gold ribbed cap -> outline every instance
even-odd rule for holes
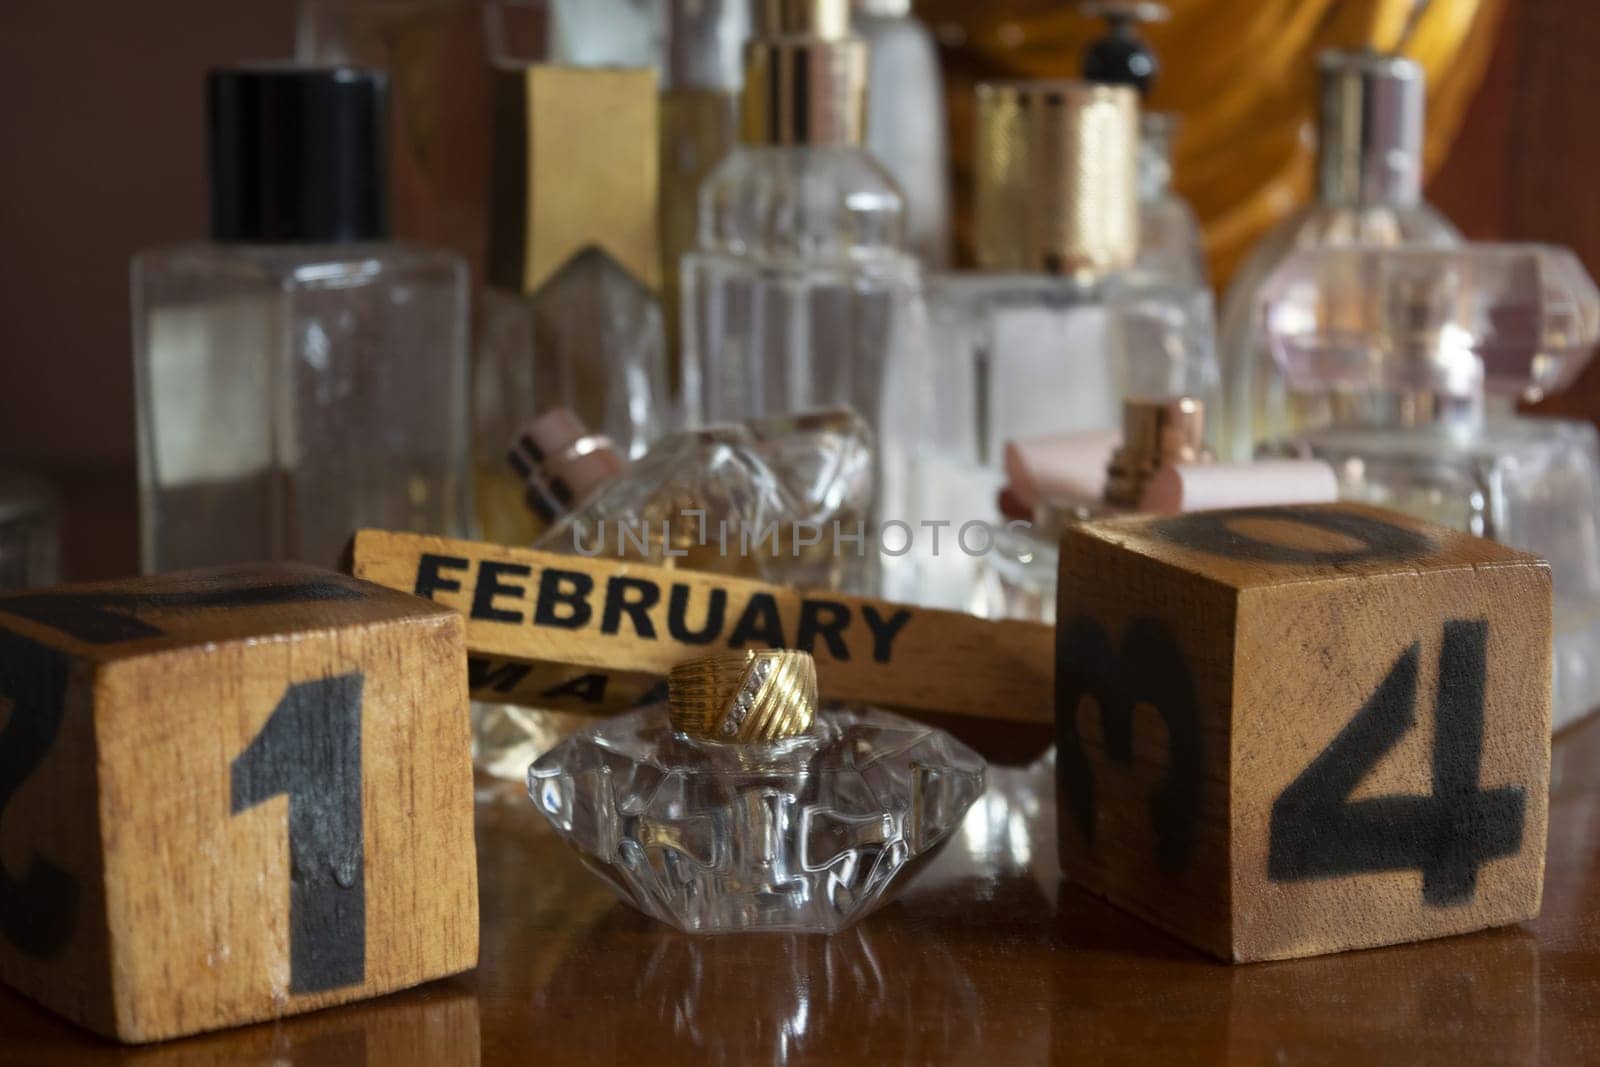
[[[752,650],[697,660],[674,668],[669,675],[669,719],[674,729],[689,736],[726,743],[747,743],[779,740],[804,734],[813,723],[817,702],[816,666],[810,653],[790,650]]]
[[[1102,274],[1130,266],[1138,253],[1139,230],[1137,191],[1139,105],[1137,92],[1129,87],[1070,82],[1015,82],[978,86],[977,185],[977,256],[980,269],[1075,274]]]
[[[868,53],[866,43],[850,34],[850,5],[848,0],[758,0],[756,34],[746,47],[745,82],[742,106],[741,138],[744,143],[762,145],[860,145],[864,132]]]
[[[1207,462],[1212,458],[1204,446],[1204,403],[1198,399],[1182,397],[1160,400],[1127,399],[1124,405],[1124,442],[1109,463],[1105,495],[1106,502],[1116,507],[1132,509],[1139,507],[1147,484],[1157,471],[1168,465]]]

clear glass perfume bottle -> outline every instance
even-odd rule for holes
[[[479,334],[473,373],[473,438],[479,520],[485,537],[503,543],[529,543],[539,532],[533,516],[523,505],[521,483],[504,464],[505,451],[520,427],[548,408],[567,408],[632,458],[642,454],[663,430],[666,409],[664,324],[657,293],[656,180],[657,103],[655,79],[651,71],[521,66],[495,70],[495,158],[489,283],[479,299]]]
[[[624,899],[650,916],[688,932],[713,933],[748,931],[838,932],[889,900],[905,879],[946,843],[984,789],[985,767],[981,757],[939,730],[881,711],[818,707],[815,664],[804,651],[744,652],[685,665],[672,671],[668,702],[627,714],[581,731],[536,762],[528,773],[529,796],[553,826]]]
[[[928,270],[945,269],[951,253],[950,178],[944,83],[937,47],[929,28],[913,14],[911,0],[853,0],[853,30],[867,43],[869,54],[866,131],[866,148],[885,167],[904,194],[908,248]]]
[[[880,492],[885,492],[904,455],[894,404],[903,397],[884,384],[903,375],[919,341],[920,281],[916,262],[904,252],[904,200],[891,178],[861,147],[866,47],[849,34],[849,0],[774,0],[761,6],[756,36],[748,46],[741,143],[713,172],[702,189],[698,249],[683,259],[684,404],[692,420],[722,422],[819,408],[852,407],[868,420],[879,442]]]
[[[1262,447],[1265,453],[1316,457],[1333,465],[1344,497],[1396,508],[1541,555],[1552,563],[1556,616],[1555,719],[1559,725],[1600,705],[1600,450],[1590,424],[1512,414],[1511,404],[1565,388],[1587,362],[1600,335],[1600,295],[1580,263],[1566,250],[1538,246],[1465,245],[1452,249],[1331,249],[1296,253],[1269,279],[1261,293],[1263,328],[1285,383],[1293,423],[1306,428]]]
[[[283,66],[224,69],[210,75],[213,242],[145,253],[134,259],[132,283],[139,435],[143,567],[154,572],[264,559],[291,559],[332,566],[356,527],[369,526],[451,535],[467,531],[467,270],[460,258],[447,252],[387,243],[386,76],[369,70]]]
[[[1297,250],[1344,246],[1455,245],[1460,238],[1453,225],[1422,199],[1425,98],[1425,74],[1420,66],[1406,58],[1367,52],[1325,52],[1320,62],[1317,199],[1282,222],[1265,237],[1236,274],[1223,305],[1220,341],[1225,378],[1217,449],[1226,459],[1248,460],[1258,442],[1282,436],[1295,428],[1276,419],[1291,411],[1284,402],[1282,379],[1258,327],[1261,290],[1267,279]]]
[[[727,155],[738,139],[739,95],[743,82],[742,53],[751,31],[751,0],[666,0],[667,43],[661,95],[661,249],[663,268],[663,306],[667,317],[668,383],[676,391],[682,376],[681,345],[682,341],[680,267],[683,257],[697,245],[699,192],[709,174]]]
[[[1148,275],[1136,266],[1140,212],[1137,199],[1138,103],[1130,87],[1067,82],[984,85],[979,89],[978,196],[979,273],[937,275],[928,280],[931,367],[920,383],[924,425],[912,496],[919,520],[963,523],[992,517],[991,505],[1003,487],[1004,442],[1018,437],[1119,429],[1124,397],[1209,396],[1217,388],[1212,301],[1208,289]],[[913,596],[920,603],[960,608],[972,588],[973,557],[942,552],[940,559],[922,558]]]

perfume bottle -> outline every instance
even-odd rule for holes
[[[1262,240],[1234,278],[1223,306],[1221,341],[1225,388],[1220,416],[1219,452],[1233,460],[1249,459],[1257,443],[1293,431],[1294,425],[1280,420],[1291,411],[1285,402],[1283,382],[1259,328],[1258,311],[1263,283],[1297,250],[1336,246],[1454,245],[1460,239],[1454,227],[1422,199],[1425,98],[1425,74],[1419,65],[1403,57],[1366,52],[1325,52],[1320,62],[1317,199],[1282,222]]]
[[[554,827],[627,902],[656,919],[691,933],[770,931],[833,933],[845,928],[888,901],[910,875],[947,842],[985,786],[985,765],[980,756],[940,731],[883,711],[818,706],[815,663],[800,651],[746,651],[685,664],[671,671],[668,704],[650,706],[583,730],[537,761],[528,772],[529,796]]]
[[[1203,286],[1208,284],[1203,235],[1192,207],[1172,189],[1172,147],[1180,122],[1175,114],[1147,112],[1141,116],[1138,170],[1138,198],[1140,214],[1139,269],[1151,276],[1165,278],[1176,283]],[[1164,21],[1170,14],[1165,6],[1145,0],[1103,0],[1081,5],[1084,14],[1106,19],[1107,33],[1089,45],[1083,59],[1084,78],[1093,83],[1130,86],[1146,99],[1161,70],[1158,57],[1137,31],[1140,23]]]
[[[0,471],[0,590],[7,591],[54,585],[59,579],[60,525],[58,498],[49,484],[30,476],[8,471]]]
[[[725,424],[669,435],[624,474],[604,484],[583,506],[561,518],[540,541],[540,548],[778,581],[804,587],[865,591],[875,559],[863,516],[873,497],[872,436],[866,424],[852,412],[820,412],[756,421],[748,425]]]
[[[867,43],[869,54],[866,130],[866,148],[894,179],[904,195],[908,248],[928,270],[944,269],[950,261],[951,236],[949,160],[944,83],[936,44],[927,26],[913,14],[911,0],[853,0],[853,30]]]
[[[1070,524],[1121,514],[1176,514],[1217,509],[1328,503],[1338,500],[1339,488],[1333,469],[1317,459],[1278,458],[1240,464],[1218,463],[1205,445],[1205,407],[1194,397],[1155,400],[1136,399],[1125,402],[1122,434],[1088,433],[1009,442],[1007,449],[1008,485],[1001,498],[1001,511],[1011,522],[996,536],[994,549],[983,558],[970,611],[989,618],[1017,618],[1054,623],[1060,535]]]
[[[903,466],[904,442],[895,406],[905,395],[885,385],[910,373],[906,367],[920,344],[920,279],[917,264],[904,250],[904,202],[892,179],[861,147],[867,53],[863,42],[849,34],[849,0],[766,0],[758,10],[757,34],[747,47],[741,142],[713,172],[701,192],[698,249],[683,260],[684,404],[692,421],[724,422],[819,408],[852,407],[869,422],[878,440],[880,495]]]
[[[913,491],[914,511],[922,521],[962,522],[989,518],[988,507],[1004,485],[1002,464],[1006,440],[1049,434],[1117,430],[1124,397],[1209,396],[1216,387],[1212,302],[1208,289],[1148,275],[1136,266],[1140,214],[1136,196],[1138,102],[1133,88],[1072,82],[984,85],[978,90],[978,273],[936,275],[929,281],[931,371],[902,388],[922,387],[923,430]],[[960,608],[971,593],[973,557],[944,553],[919,559],[915,592],[905,594],[924,604]]]
[[[479,519],[486,538],[503,543],[529,543],[538,533],[522,501],[523,485],[504,464],[506,448],[521,427],[547,408],[564,407],[610,439],[625,456],[637,457],[661,434],[665,417],[665,333],[658,295],[657,194],[657,107],[655,75],[645,70],[574,68],[536,65],[496,68],[494,75],[494,172],[489,284],[481,294],[473,382],[473,437]]]
[[[1600,705],[1600,460],[1595,431],[1588,423],[1514,415],[1512,403],[1564,389],[1586,364],[1600,335],[1600,294],[1576,258],[1565,250],[1539,246],[1465,245],[1450,249],[1325,249],[1297,253],[1269,278],[1261,293],[1262,325],[1294,409],[1286,421],[1308,427],[1262,447],[1265,453],[1315,457],[1334,466],[1344,498],[1382,504],[1538,554],[1551,563],[1555,598],[1554,720],[1560,725]]]
[[[742,53],[751,31],[751,0],[666,0],[666,57],[661,86],[661,238],[663,301],[667,321],[668,385],[676,391],[682,376],[680,263],[696,245],[699,193],[704,181],[735,145],[738,133],[739,93],[743,83]]]
[[[148,573],[273,558],[334,565],[353,531],[361,525],[458,536],[467,530],[467,270],[455,254],[388,243],[386,122],[387,78],[375,71],[282,65],[218,70],[209,75],[212,242],[145,253],[134,258],[132,280],[139,439],[143,567]]]

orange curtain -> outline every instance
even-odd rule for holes
[[[1183,117],[1175,152],[1176,185],[1202,218],[1214,277],[1223,284],[1260,234],[1312,194],[1317,53],[1326,49],[1370,46],[1407,55],[1426,68],[1429,86],[1428,173],[1444,159],[1487,67],[1506,0],[1167,0],[1170,20],[1143,28],[1163,66],[1148,106]],[[917,12],[932,25],[945,50],[958,198],[958,233],[964,257],[971,249],[971,172],[974,86],[985,79],[1076,77],[1085,45],[1103,32],[1101,23],[1078,12],[1074,5],[1026,0],[920,0]]]

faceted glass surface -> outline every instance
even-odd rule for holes
[[[688,932],[836,932],[882,904],[957,831],[967,810],[985,790],[985,765],[980,757],[942,732],[881,711],[822,711],[808,734],[769,744],[727,745],[690,738],[672,731],[665,707],[657,705],[600,723],[575,735],[532,765],[528,777],[530,796],[560,834],[582,853],[587,863],[640,911]]]
[[[1289,217],[1263,239],[1233,279],[1222,308],[1220,342],[1224,389],[1213,423],[1219,430],[1214,448],[1222,461],[1248,461],[1258,442],[1282,437],[1303,427],[1286,401],[1282,378],[1260,327],[1260,298],[1265,281],[1296,251],[1325,247],[1422,245],[1448,247],[1459,243],[1459,234],[1443,216],[1424,203],[1347,206],[1318,202]]]
[[[1558,727],[1600,706],[1600,444],[1590,424],[1558,419],[1504,417],[1485,419],[1480,425],[1443,423],[1410,427],[1337,426],[1279,442],[1263,450],[1269,454],[1321,459],[1331,464],[1339,478],[1342,498],[1380,505],[1503,543],[1541,556],[1551,562],[1555,601],[1556,657],[1554,687],[1554,720]]]
[[[654,294],[599,250],[589,249],[576,256],[530,297],[486,289],[481,300],[479,339],[473,375],[473,431],[479,516],[486,538],[502,543],[527,544],[537,532],[524,501],[524,484],[506,462],[507,449],[520,429],[542,412],[559,407],[575,412],[594,432],[608,435],[625,458],[638,457],[661,435],[665,416],[665,336],[660,304]]]
[[[469,530],[467,267],[455,254],[401,245],[320,245],[198,245],[140,255],[133,268],[135,354],[138,407],[143,567],[150,573],[251,561],[288,559],[333,567],[355,528],[373,527],[462,537]]]
[[[1261,302],[1269,348],[1291,394],[1361,390],[1392,391],[1428,390],[1455,394],[1483,392],[1531,400],[1569,386],[1588,361],[1600,336],[1600,294],[1577,258],[1565,249],[1532,245],[1467,245],[1452,249],[1323,249],[1294,254],[1263,286]]]

